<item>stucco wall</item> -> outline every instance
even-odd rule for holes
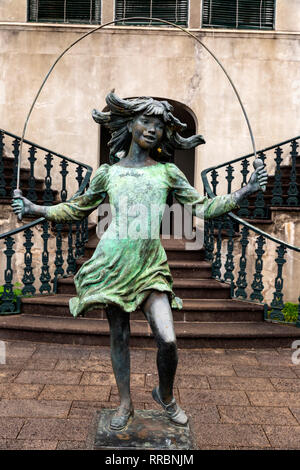
[[[222,71],[202,46],[180,32],[171,32],[164,29],[139,29],[118,27],[102,30],[87,38],[77,45],[59,62],[38,100],[28,126],[27,138],[54,150],[85,162],[96,168],[98,164],[99,140],[98,127],[91,118],[91,110],[95,107],[104,108],[106,93],[114,87],[120,96],[150,95],[178,100],[189,106],[197,117],[198,132],[203,134],[208,143],[197,150],[197,172],[195,184],[201,190],[200,171],[208,166],[226,161],[251,151],[251,144],[246,124],[237,100],[229,83]],[[196,34],[215,54],[222,62],[237,87],[250,119],[258,149],[292,137],[299,134],[300,96],[300,34],[260,32],[201,32]],[[69,26],[22,25],[16,26],[1,24],[0,29],[0,63],[2,74],[0,85],[0,101],[1,127],[17,134],[21,134],[25,118],[33,98],[50,66],[65,47],[88,29]]]
[[[0,21],[17,22],[25,22],[27,19],[27,0],[1,0],[0,5]]]
[[[300,7],[299,0],[276,0],[276,7],[275,26],[276,30],[283,31],[300,31]]]
[[[197,120],[197,131],[204,135],[207,143],[196,151],[196,165],[195,186],[202,192],[200,170],[250,152],[252,148],[247,127],[237,100],[224,74],[202,46],[180,32],[162,28],[109,27],[87,38],[70,51],[58,64],[38,100],[30,120],[26,137],[46,147],[86,163],[96,169],[99,163],[99,129],[90,116],[94,107],[101,109],[105,106],[105,96],[113,87],[121,97],[147,95],[172,99],[183,103],[192,110]],[[222,63],[234,81],[249,116],[258,149],[299,135],[300,99],[300,0],[277,0],[276,31],[259,31],[209,30],[199,29],[201,18],[199,11],[190,9],[193,32],[209,47]],[[17,134],[21,135],[26,115],[45,74],[61,52],[82,34],[90,30],[89,26],[34,24],[26,23],[26,0],[1,0],[0,5],[0,127]],[[106,22],[112,19],[113,0],[107,0],[103,13]],[[36,172],[37,176],[44,176],[44,160]],[[294,272],[299,272],[299,261],[291,265]],[[8,212],[3,219],[10,225],[11,221]],[[197,9],[195,0],[190,5]],[[270,259],[275,255],[270,251]]]

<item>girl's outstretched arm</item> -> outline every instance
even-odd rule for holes
[[[170,188],[178,202],[179,202],[189,209],[195,216],[206,219],[218,217],[229,212],[239,207],[239,203],[246,197],[262,188],[266,185],[268,176],[266,171],[262,166],[258,168],[253,172],[247,185],[233,193],[217,196],[211,199],[206,196],[200,195],[196,189],[192,186],[190,184],[185,176],[177,166],[173,164],[166,164]]]
[[[104,199],[106,195],[107,182],[109,166],[110,165],[104,164],[98,168],[94,177],[91,182],[89,189],[82,195],[75,197],[67,202],[63,202],[59,204],[51,206],[43,206],[35,204],[23,196],[15,196],[12,203],[12,207],[15,213],[14,214],[42,216],[49,220],[57,222],[63,222],[80,221],[90,214],[93,210],[97,208]]]

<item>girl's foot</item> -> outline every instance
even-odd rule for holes
[[[124,406],[120,406],[114,414],[111,420],[110,424],[110,428],[115,431],[120,431],[124,429],[129,423],[130,419],[132,418],[134,414],[134,410],[132,404],[129,409]]]
[[[188,418],[185,413],[179,406],[176,402],[175,398],[173,397],[170,403],[166,404],[163,402],[160,396],[159,391],[159,387],[157,387],[153,389],[152,394],[154,400],[163,407],[165,411],[167,416],[169,417],[171,421],[177,425],[186,425],[188,422]]]

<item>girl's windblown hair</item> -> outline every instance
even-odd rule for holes
[[[182,132],[186,129],[187,125],[181,122],[172,114],[173,108],[167,101],[159,101],[149,97],[141,97],[133,99],[121,99],[113,91],[107,95],[106,100],[109,110],[106,112],[101,112],[94,109],[92,113],[93,118],[96,122],[105,126],[109,129],[112,135],[111,139],[108,144],[110,148],[110,160],[112,164],[117,162],[127,155],[131,142],[131,134],[128,129],[127,124],[140,114],[159,117],[165,125],[163,137],[158,146],[151,150],[151,157],[158,161],[164,162],[169,161],[175,149],[188,149],[193,148],[205,142],[201,135],[195,135],[188,138],[181,137],[178,132]]]

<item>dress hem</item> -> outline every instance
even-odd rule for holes
[[[100,301],[96,303],[96,302],[86,308],[82,309],[78,308],[81,302],[79,297],[72,297],[69,301],[69,307],[71,315],[75,318],[83,316],[90,311],[95,310],[101,308],[107,309],[111,306],[118,307],[122,310],[127,313],[131,313],[137,310],[150,294],[151,290],[152,291],[164,292],[168,294],[170,305],[172,309],[182,310],[182,299],[178,297],[171,291],[167,289],[163,288],[161,289],[157,288],[153,289],[146,289],[139,295],[139,299],[133,307],[126,308],[126,306],[119,304],[121,303],[110,301],[105,301],[103,298],[103,302]],[[146,295],[141,295],[144,293]],[[149,293],[146,291],[150,291]]]

